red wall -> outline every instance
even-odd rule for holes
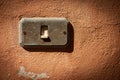
[[[31,80],[30,76],[26,76],[19,74],[22,66],[26,69],[26,74],[29,72],[34,72],[30,75],[36,74],[37,75],[42,73],[46,73],[46,75],[50,77],[45,78],[44,76],[45,80],[120,80],[120,1],[118,0],[0,0],[0,80]],[[23,17],[65,17],[70,21],[73,26],[74,30],[74,48],[73,52],[70,53],[66,52],[33,52],[27,51],[21,47],[19,46],[18,39],[18,24],[19,20]]]

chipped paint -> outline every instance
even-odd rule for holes
[[[31,78],[32,80],[36,80],[44,78],[49,78],[49,75],[48,77],[46,73],[42,73],[38,74],[31,72],[26,72],[24,66],[20,66],[20,69],[18,74],[21,76],[28,78]]]

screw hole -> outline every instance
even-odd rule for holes
[[[63,33],[65,36],[67,34],[65,30]]]
[[[23,33],[25,36],[27,34],[24,30]]]

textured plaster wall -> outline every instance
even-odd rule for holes
[[[120,80],[120,1],[118,0],[0,0],[0,80],[29,80],[33,79],[33,80],[37,79],[48,80]],[[74,30],[74,48],[73,52],[70,53],[66,52],[31,52],[27,51],[21,47],[19,46],[18,39],[18,24],[19,20],[23,17],[65,17],[70,21],[73,26]]]

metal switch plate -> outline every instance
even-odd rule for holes
[[[19,23],[19,42],[22,47],[25,47],[32,48],[40,46],[40,47],[45,46],[63,46],[67,45],[68,39],[68,25],[69,21],[65,18],[22,18]]]

